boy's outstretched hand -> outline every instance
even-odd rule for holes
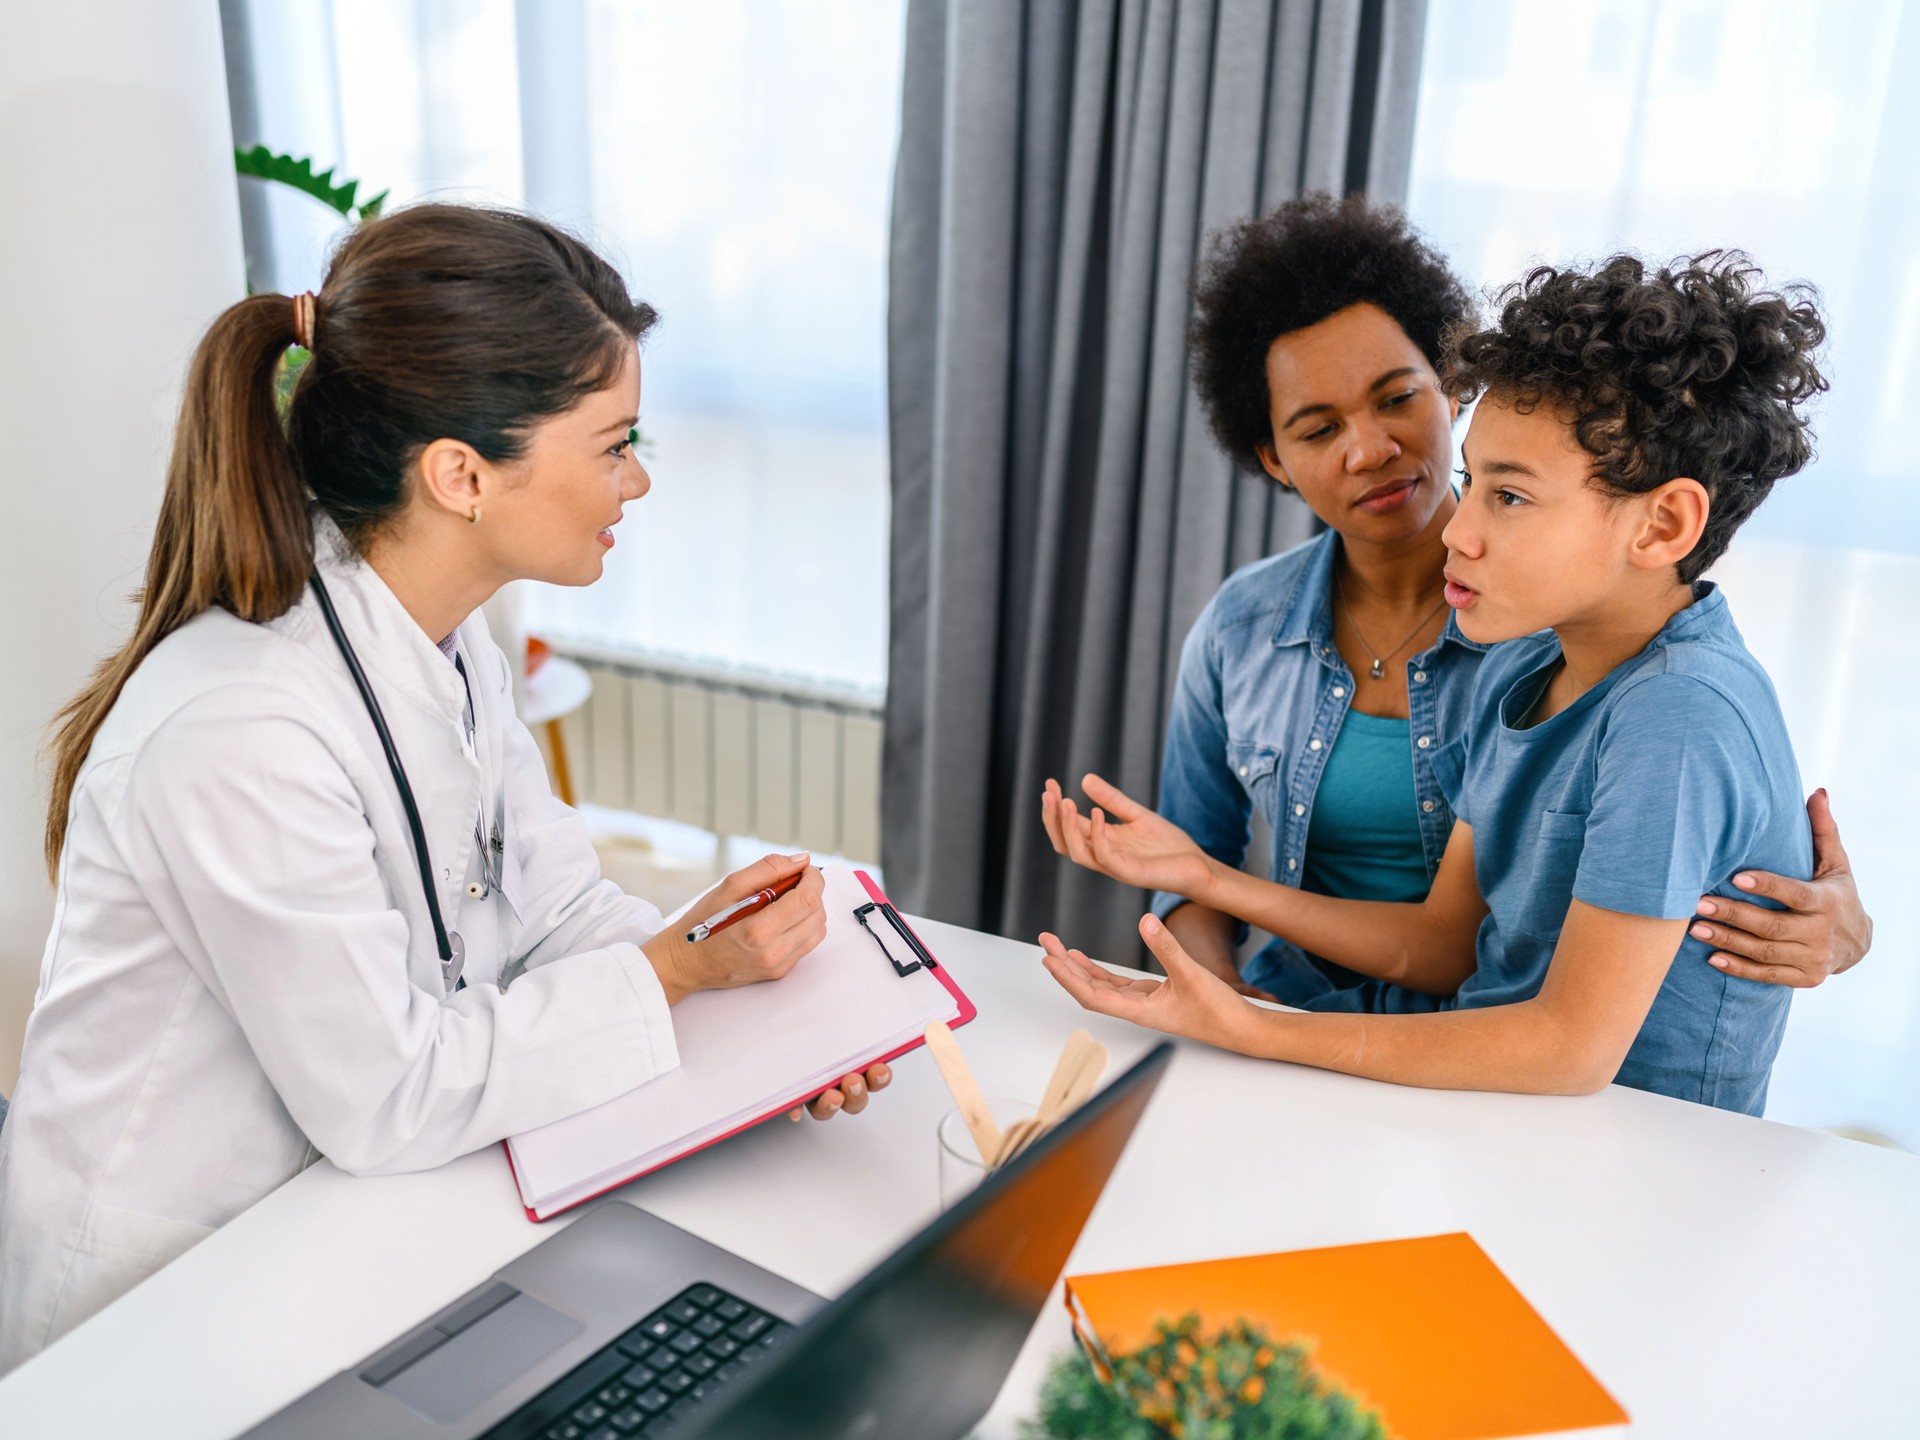
[[[1228,983],[1193,960],[1154,915],[1143,916],[1139,928],[1143,939],[1166,971],[1165,980],[1115,975],[1077,950],[1069,950],[1050,932],[1039,936],[1045,968],[1084,1008],[1164,1032],[1234,1049],[1244,1049],[1243,1034],[1256,1012]]]
[[[1194,897],[1208,878],[1211,861],[1183,829],[1136,802],[1096,774],[1083,776],[1082,786],[1091,803],[1090,814],[1084,817],[1054,779],[1047,780],[1042,797],[1042,821],[1055,850],[1081,866],[1103,873],[1126,884]]]
[[[1718,948],[1708,961],[1731,976],[1806,989],[1854,966],[1870,948],[1874,924],[1862,906],[1825,789],[1818,789],[1809,798],[1807,807],[1812,829],[1815,864],[1812,879],[1804,882],[1765,872],[1741,872],[1734,881],[1742,890],[1780,902],[1786,909],[1775,910],[1718,896],[1703,896],[1689,934]]]

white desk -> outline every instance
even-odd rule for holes
[[[1920,1322],[1920,1158],[1616,1088],[1581,1100],[1410,1091],[1184,1045],[1089,1225],[1070,1269],[1093,1270],[1467,1229],[1634,1417],[1636,1437],[1889,1436],[1920,1432],[1906,1376]],[[228,1437],[396,1335],[552,1232],[525,1221],[497,1147],[424,1175],[355,1181],[320,1163],[0,1383],[0,1436]],[[949,1106],[930,1061],[916,1053],[866,1115],[822,1125],[775,1122],[638,1182],[625,1193],[648,1209],[826,1295],[841,1292],[936,1209],[935,1123]],[[1151,1043],[1145,1033],[1082,1013],[1041,971],[1033,948],[929,923],[924,933],[981,1007],[961,1038],[988,1093],[1038,1095],[1065,1033],[1086,1022],[1124,1064]],[[1046,1313],[981,1436],[1010,1437],[1048,1357],[1070,1345],[1062,1311]]]

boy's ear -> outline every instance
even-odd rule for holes
[[[1629,560],[1636,568],[1659,569],[1676,565],[1695,549],[1705,529],[1710,512],[1710,498],[1704,486],[1696,478],[1680,477],[1669,481],[1640,497],[1641,522],[1629,548]]]

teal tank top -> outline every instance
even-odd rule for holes
[[[1315,792],[1309,824],[1302,889],[1342,898],[1398,902],[1423,900],[1430,887],[1419,827],[1409,720],[1373,716],[1348,710]]]

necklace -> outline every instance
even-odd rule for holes
[[[1343,584],[1336,578],[1336,593],[1349,627],[1371,659],[1369,678],[1379,681],[1385,677],[1385,663],[1405,648],[1446,604],[1445,597],[1428,612],[1399,643],[1383,655],[1375,652],[1358,627],[1345,596]]]

